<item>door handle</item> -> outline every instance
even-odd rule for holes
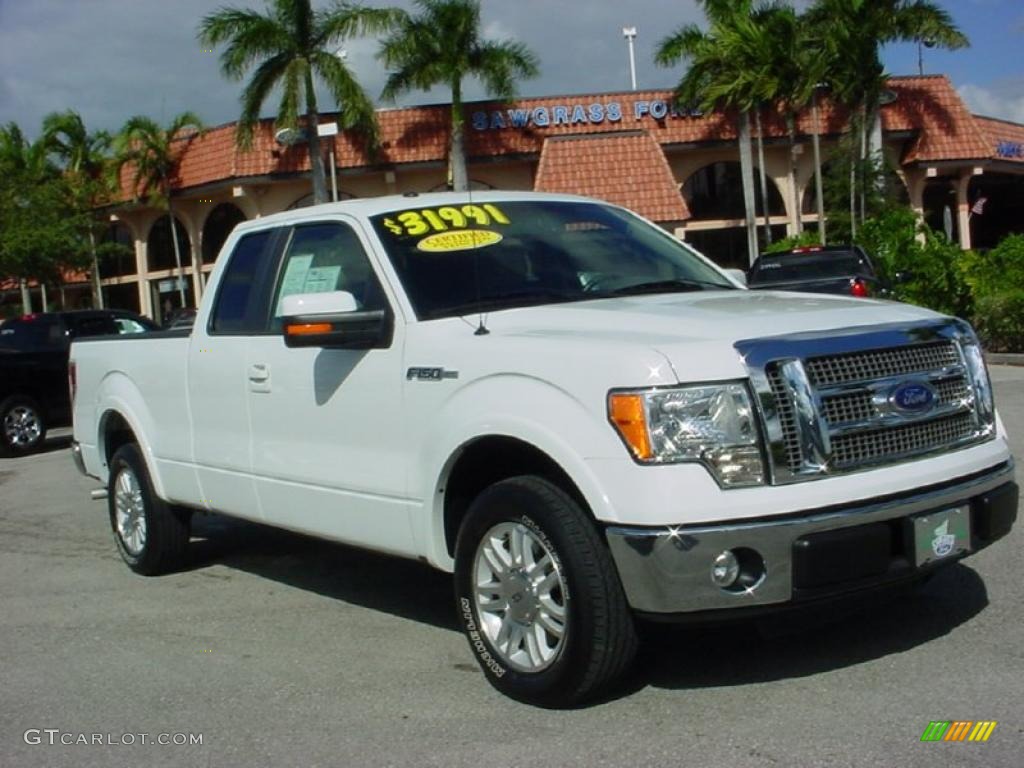
[[[248,377],[251,382],[265,382],[270,378],[270,374],[268,366],[261,364],[254,364],[249,367]]]

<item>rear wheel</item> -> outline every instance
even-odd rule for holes
[[[520,701],[554,707],[574,705],[597,695],[613,684],[628,669],[637,648],[633,620],[606,546],[589,517],[569,495],[555,485],[540,477],[524,476],[501,481],[484,491],[472,504],[459,533],[456,549],[456,598],[460,621],[487,679],[500,691]]]
[[[46,425],[39,407],[31,398],[16,395],[6,399],[0,406],[0,454],[7,456],[23,455],[38,449],[44,442],[46,434]]]
[[[123,559],[133,571],[146,575],[156,575],[180,568],[186,560],[189,535],[189,516],[167,504],[155,494],[144,460],[138,447],[130,443],[119,448],[111,459],[108,498],[110,520],[116,544]]]

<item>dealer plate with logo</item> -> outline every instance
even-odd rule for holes
[[[939,561],[949,559],[970,550],[970,512],[968,504],[960,507],[943,510],[912,518],[914,535],[915,557],[915,565],[920,566]]]

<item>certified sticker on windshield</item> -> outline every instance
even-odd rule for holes
[[[486,230],[469,229],[469,230],[442,232],[431,235],[417,242],[417,249],[424,252],[433,253],[441,253],[462,251],[480,248],[496,244],[502,240],[503,236],[497,232]]]

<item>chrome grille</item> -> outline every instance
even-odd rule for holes
[[[836,438],[832,442],[832,464],[839,469],[881,462],[890,457],[903,457],[927,451],[943,445],[952,445],[972,436],[976,429],[975,419],[972,414],[966,413],[905,426],[872,431]]]
[[[830,425],[863,422],[882,416],[875,404],[872,390],[866,389],[822,398],[822,414]],[[954,406],[964,403],[970,396],[967,381],[962,374],[955,378],[942,380],[935,384],[937,406]]]
[[[990,412],[978,407],[978,385],[962,345],[976,343],[968,326],[955,319],[841,332],[835,335],[812,333],[741,342],[736,345],[751,375],[751,381],[759,396],[774,484],[783,484],[886,465],[926,455],[954,450],[989,439],[995,430]],[[923,388],[934,394],[932,399],[916,409],[899,401],[902,393],[916,391],[907,387]]]
[[[888,349],[877,349],[854,353],[811,358],[804,361],[811,383],[818,387],[864,381],[936,370],[960,363],[960,354],[954,342],[945,341],[934,343]]]

